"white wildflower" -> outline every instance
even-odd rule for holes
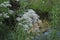
[[[33,23],[36,23],[39,18],[39,16],[35,13],[35,11],[31,9],[28,9],[28,12],[24,12],[23,16],[20,18],[20,17],[17,17],[16,20],[20,22],[19,25],[22,25],[23,26],[24,30],[28,31],[29,29],[33,27]],[[36,29],[36,31],[40,31]],[[21,21],[23,22],[21,23]],[[23,21],[22,20],[23,20]]]
[[[7,4],[11,2],[7,1],[5,2],[3,2]]]
[[[3,2],[2,4],[1,2],[0,7],[6,7],[6,6]]]
[[[18,23],[19,26],[24,25],[22,23]]]
[[[0,4],[0,7],[6,7],[10,6],[11,8],[11,3],[10,5],[8,1],[6,2],[4,2]]]
[[[9,15],[10,14],[13,14],[15,12],[12,10],[8,10]]]
[[[6,4],[6,7],[10,6],[11,8],[11,4]]]
[[[24,30],[28,30],[29,28],[29,26],[27,25],[22,25],[24,26]]]
[[[23,25],[26,27],[24,28],[29,28],[28,25]]]
[[[15,0],[18,1],[20,0]]]
[[[32,21],[32,19],[27,16],[25,16],[21,18],[24,19],[29,22],[31,23]]]
[[[19,21],[22,19],[19,17],[17,17],[16,20]]]
[[[7,12],[6,14],[8,14]]]
[[[4,14],[5,19],[6,18],[8,18],[10,17],[6,14]]]
[[[0,18],[2,15],[2,13],[0,13]]]
[[[29,8],[27,13],[26,11],[25,14],[23,16],[24,19],[26,19],[34,21],[34,23],[38,21],[37,20],[39,19],[39,17],[35,12],[34,10],[30,9]]]

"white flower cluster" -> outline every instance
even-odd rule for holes
[[[0,13],[0,17],[9,18],[9,17],[8,13],[6,13],[2,12],[4,13]]]
[[[2,3],[1,2],[0,7],[6,7],[4,8],[8,7],[11,7],[12,6],[9,1],[7,1]],[[9,14],[13,14],[15,12],[12,10],[7,10]],[[1,13],[0,15],[1,17]]]
[[[12,10],[8,10],[8,13],[13,15],[14,13],[14,11]]]
[[[2,17],[2,13],[0,13],[0,17]]]
[[[0,7],[6,7],[10,6],[11,7],[11,5],[9,3],[9,1],[7,1],[2,3],[1,2]]]
[[[24,12],[23,16],[21,18],[17,17],[16,20],[19,21],[19,25],[23,25],[23,26],[25,29],[26,30],[30,29],[33,25],[33,23],[36,23],[39,18],[39,17],[35,12],[34,10],[30,9],[28,9],[28,12]]]
[[[6,13],[2,15],[6,18],[10,18],[9,17],[8,13]]]
[[[15,0],[18,1],[20,0]]]
[[[36,23],[39,18],[39,17],[35,12],[34,10],[30,9],[29,8],[27,13],[26,11],[22,18],[32,21],[34,23]]]

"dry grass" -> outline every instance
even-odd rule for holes
[[[36,32],[36,30],[38,30],[43,33],[43,32],[47,31],[50,27],[49,26],[49,22],[47,20],[43,20],[42,22],[42,20],[38,20],[38,22],[32,25],[34,26],[28,31],[28,33],[32,32]]]

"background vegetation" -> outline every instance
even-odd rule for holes
[[[41,39],[38,40],[60,40],[60,0],[20,0],[20,6],[21,6],[20,9],[18,10],[18,13],[23,13],[27,8],[31,8],[35,10],[41,10],[42,12],[49,11],[49,14],[50,14],[50,19],[52,20],[50,21],[51,29],[53,31],[49,35],[43,37],[41,36]],[[18,29],[15,29],[16,31],[13,31],[10,29],[11,28],[5,25],[6,25],[1,23],[1,21],[3,21],[4,20],[3,17],[0,17],[0,40],[32,40],[32,39],[26,39],[28,36],[32,35],[32,34],[29,35],[27,33],[23,31],[23,28],[20,29],[19,27]],[[4,8],[3,6],[2,8],[0,7],[0,13],[1,13],[1,10],[3,12],[6,13],[8,9],[8,8]],[[8,0],[0,0],[0,4],[3,3],[4,1],[8,1]],[[45,38],[45,37],[47,37]],[[19,11],[20,10],[20,11]]]

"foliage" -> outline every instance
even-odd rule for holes
[[[44,12],[45,11],[49,11],[51,22],[50,23],[52,32],[47,36],[45,36],[44,37],[45,38],[46,37],[47,39],[48,40],[60,40],[60,36],[56,35],[60,32],[60,0],[20,0],[20,6],[19,10],[16,11],[17,15],[21,15],[19,14],[23,15],[23,13],[27,10],[25,9],[31,8],[35,10],[38,10],[36,9],[43,11]],[[20,28],[23,26],[18,26],[17,25],[18,22],[17,21],[15,26],[17,26],[14,30],[13,31],[9,28],[12,26],[8,26],[1,22],[5,19],[4,18],[3,16],[1,17],[0,18],[0,40],[31,40],[29,39],[25,39],[29,36],[30,36],[32,35],[28,35],[23,29],[24,28]],[[8,10],[8,8],[0,7],[0,13],[4,12],[2,13],[4,14],[8,13],[9,8]],[[4,2],[4,1],[8,1],[6,0],[0,0],[0,4]],[[10,16],[12,14],[7,14]],[[43,39],[43,37],[42,38],[42,40],[44,40],[46,39]],[[16,15],[16,14],[15,13],[15,15]],[[14,17],[15,17],[15,16],[14,15]]]

